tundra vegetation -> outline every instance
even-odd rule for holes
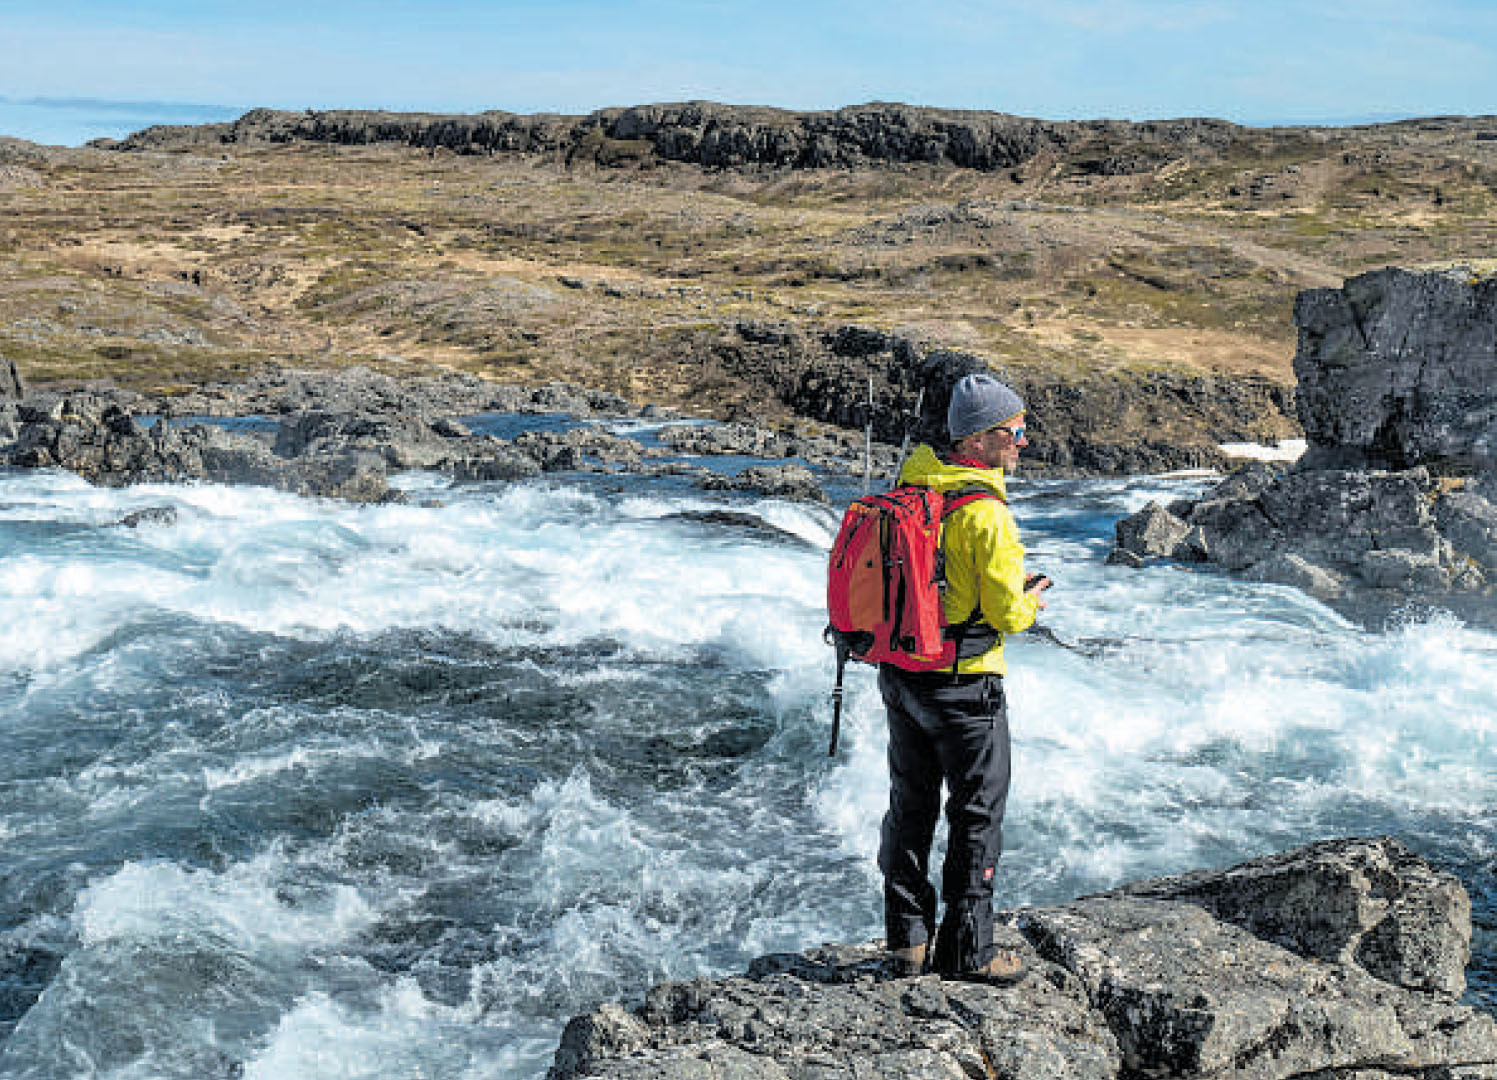
[[[1497,247],[1497,118],[1440,118],[1366,127],[1251,129],[1210,121],[1180,121],[1189,137],[1131,124],[1045,125],[1008,167],[965,167],[945,157],[814,166],[747,161],[713,166],[671,158],[661,124],[614,110],[513,151],[413,135],[409,125],[362,126],[363,141],[285,113],[256,139],[229,125],[149,131],[124,143],[65,150],[0,139],[0,354],[15,360],[33,388],[102,379],[151,393],[246,377],[265,368],[366,366],[393,373],[448,368],[522,384],[558,380],[712,415],[784,421],[784,411],[720,362],[722,341],[745,323],[787,324],[813,334],[855,324],[929,345],[969,351],[1035,381],[1165,372],[1265,377],[1292,386],[1294,295],[1379,266],[1478,263]],[[983,116],[872,106],[907,125]],[[807,114],[743,111],[776,137]],[[509,122],[561,125],[569,118],[508,118]]]

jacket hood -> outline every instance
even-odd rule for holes
[[[1003,471],[997,468],[987,469],[953,465],[941,459],[928,444],[921,444],[915,448],[901,470],[900,483],[920,485],[944,492],[979,487],[988,488],[1006,501],[1005,477]]]

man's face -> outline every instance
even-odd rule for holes
[[[1024,433],[1025,418],[1023,413],[1002,424],[981,432],[976,441],[979,453],[973,456],[990,468],[1001,468],[1006,474],[1016,472],[1020,451],[1029,444]]]

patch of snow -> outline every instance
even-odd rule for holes
[[[1307,447],[1307,441],[1303,439],[1285,439],[1272,446],[1256,443],[1227,443],[1219,444],[1219,449],[1229,457],[1265,461],[1281,461],[1290,462],[1298,460],[1304,453]]]

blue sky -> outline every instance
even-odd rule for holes
[[[699,99],[819,110],[875,100],[1002,111],[1053,119],[1217,116],[1244,123],[1334,123],[1415,115],[1497,112],[1497,3],[1492,0],[1252,0],[930,0],[924,5],[906,0],[756,0],[497,0],[493,2],[364,3],[269,0],[143,0],[135,3],[0,1],[0,97],[12,103],[62,99],[189,103],[239,110],[253,106],[584,112],[604,106]]]

